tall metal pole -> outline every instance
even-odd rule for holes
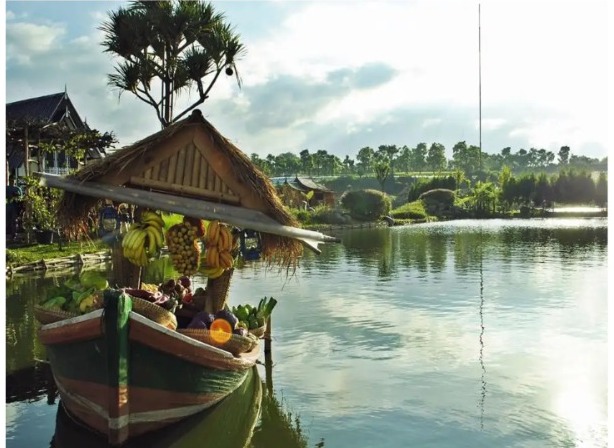
[[[478,42],[479,64],[479,161],[480,171],[482,171],[482,111],[481,72],[481,4],[478,4]]]

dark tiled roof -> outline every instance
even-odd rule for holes
[[[50,122],[53,117],[65,94],[65,92],[53,94],[6,104],[6,119],[10,121],[30,120]]]
[[[318,184],[312,180],[311,179],[301,178],[297,177],[295,180],[296,183],[308,189],[318,191],[329,192],[332,191],[323,186]]]

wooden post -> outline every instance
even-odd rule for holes
[[[267,319],[267,324],[265,332],[263,337],[265,342],[265,346],[264,350],[265,354],[265,363],[267,360],[267,358],[270,362],[271,358],[271,317],[270,315]]]
[[[28,127],[26,124],[24,127],[24,166],[25,176],[29,176],[29,144],[28,131]]]

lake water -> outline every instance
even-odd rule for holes
[[[280,300],[273,316],[273,374],[260,367],[259,376],[272,390],[275,410],[256,423],[256,430],[271,437],[253,437],[250,447],[511,447],[603,447],[607,445],[607,219],[520,220],[459,221],[388,228],[348,230],[339,234],[344,244],[322,246],[322,255],[306,254],[294,276],[288,277],[254,262],[235,272],[230,292],[231,304],[254,303],[266,295]],[[41,278],[21,277],[7,283],[7,448],[48,447],[56,429],[57,403],[44,366],[32,360],[45,358],[44,350],[36,340],[31,305],[58,277]],[[292,431],[293,442],[281,436],[281,426]],[[185,442],[181,446],[210,446]]]

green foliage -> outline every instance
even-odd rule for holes
[[[395,209],[390,212],[391,216],[395,219],[424,219],[428,217],[427,213],[424,207],[424,203],[420,200],[417,200],[403,205]]]
[[[240,79],[237,69],[236,62],[245,51],[238,35],[226,21],[224,15],[215,11],[212,4],[201,1],[175,1],[166,2],[134,1],[109,13],[108,18],[99,28],[104,34],[103,46],[105,51],[120,58],[113,73],[108,76],[110,86],[118,89],[120,93],[129,92],[155,109],[159,122],[165,127],[205,101],[209,97],[210,91],[222,73],[230,76],[235,75],[240,87]],[[182,90],[188,90],[196,86],[198,94],[194,103],[175,116],[173,110],[176,97]]]
[[[447,205],[453,205],[456,197],[455,192],[451,190],[447,189],[440,188],[438,189],[430,190],[425,192],[420,195],[419,199],[426,202],[438,202]]]
[[[387,179],[391,173],[391,167],[388,161],[378,161],[375,165],[375,171],[376,177],[381,187],[382,192],[384,192],[385,183]]]
[[[441,188],[451,190],[456,190],[457,186],[455,176],[448,176],[444,177],[435,177],[428,179],[421,179],[412,185],[408,194],[408,202],[412,202],[418,199],[422,193],[427,191]]]
[[[24,177],[25,183],[25,192],[23,201],[26,206],[24,216],[24,227],[27,231],[38,230],[55,230],[58,226],[57,215],[59,202],[63,194],[61,190],[42,186],[39,183],[39,178],[32,176]]]
[[[341,198],[341,204],[350,214],[355,219],[361,221],[374,221],[384,216],[388,215],[391,209],[391,203],[390,199],[386,194],[376,190],[365,190],[351,191],[344,194]]]

